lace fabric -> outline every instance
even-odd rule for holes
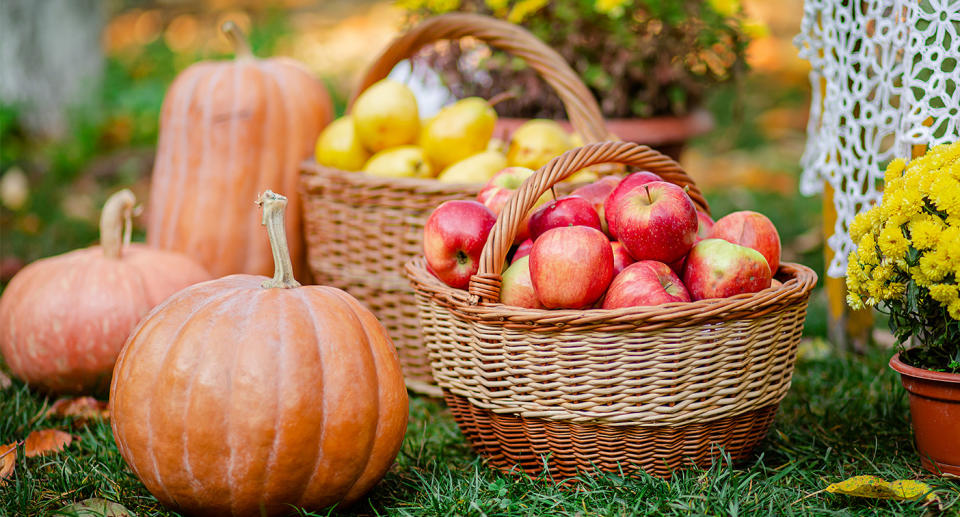
[[[960,0],[870,0],[861,2],[846,0],[806,0],[800,34],[794,39],[801,56],[811,62],[812,93],[807,143],[802,159],[801,193],[809,195],[822,191],[825,182],[833,187],[837,219],[827,245],[836,252],[827,272],[828,276],[845,276],[847,255],[856,248],[847,229],[856,214],[878,202],[881,196],[884,170],[889,161],[897,157],[910,158],[913,145],[929,146],[956,141],[960,132]]]

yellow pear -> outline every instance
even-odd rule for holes
[[[507,148],[506,143],[502,139],[498,138],[491,138],[487,145],[486,150],[499,152],[502,154],[506,154]]]
[[[548,161],[573,148],[570,136],[556,121],[544,119],[535,119],[525,123],[515,130],[511,138],[507,154],[507,159],[510,166],[521,166],[530,168],[535,170],[545,165]]]
[[[416,98],[410,89],[402,83],[386,79],[373,84],[356,99],[351,112],[357,134],[363,146],[370,152],[377,152],[388,148],[416,143],[420,130],[420,122]]]
[[[372,175],[383,177],[398,178],[406,177],[427,178],[432,177],[432,169],[422,149],[416,146],[406,145],[383,150],[373,155],[364,166],[363,171]]]
[[[451,183],[485,183],[499,171],[507,167],[507,160],[502,154],[495,151],[483,151],[452,164],[441,172],[437,179],[442,182]]]
[[[458,101],[440,110],[429,122],[422,133],[421,144],[430,160],[437,168],[441,169],[487,149],[488,143],[493,133],[497,117],[496,113],[483,98],[470,97]]]
[[[321,132],[316,143],[315,154],[317,162],[323,165],[349,171],[356,171],[361,169],[370,156],[361,144],[356,134],[353,121],[350,116],[344,116],[332,122]]]

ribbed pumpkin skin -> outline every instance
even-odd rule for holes
[[[367,309],[339,289],[317,286],[288,289],[260,287],[263,276],[233,275],[185,289],[154,310],[133,333],[116,365],[110,396],[112,427],[121,454],[145,485],[163,503],[180,512],[198,515],[260,515],[261,507],[269,515],[291,513],[287,503],[314,509],[358,499],[384,475],[398,452],[407,423],[408,401],[396,352],[383,327]]]
[[[243,56],[233,61],[197,63],[181,73],[169,88],[161,112],[158,146],[151,182],[147,239],[152,246],[184,252],[198,261],[217,277],[236,273],[272,274],[272,254],[251,205],[259,192],[269,189],[290,193],[290,208],[286,226],[295,274],[307,278],[298,189],[298,163],[311,155],[318,135],[332,117],[332,105],[324,85],[292,60],[280,58],[260,60]]]
[[[198,264],[184,255],[150,248],[142,244],[130,244],[124,250],[121,258],[106,258],[101,247],[95,246],[36,261],[23,269],[12,279],[0,299],[0,349],[13,374],[30,385],[46,391],[61,393],[93,393],[107,390],[117,356],[130,333],[142,317],[170,295],[192,284],[210,279],[210,275]]]

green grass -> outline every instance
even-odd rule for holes
[[[441,402],[413,396],[408,432],[397,462],[382,482],[366,498],[345,511],[331,510],[308,515],[502,515],[921,515],[929,510],[919,503],[860,499],[817,492],[828,484],[857,474],[873,474],[889,479],[921,479],[935,488],[943,502],[943,515],[960,515],[960,487],[950,481],[934,478],[921,470],[911,436],[906,395],[894,373],[886,367],[887,351],[875,351],[866,356],[830,356],[798,362],[792,388],[783,403],[771,431],[751,460],[735,467],[721,460],[708,470],[684,471],[665,481],[653,478],[627,479],[612,475],[585,478],[578,488],[561,488],[548,479],[496,473],[471,451]],[[14,478],[0,490],[0,516],[46,515],[68,504],[94,496],[120,502],[138,515],[176,515],[163,509],[126,467],[114,444],[108,423],[101,421],[75,431],[82,439],[56,455],[19,461]],[[20,440],[33,429],[70,428],[70,420],[38,417],[47,402],[16,381],[12,387],[0,393],[0,444]]]

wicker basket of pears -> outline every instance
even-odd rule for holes
[[[505,168],[524,167],[532,171],[576,145],[608,139],[601,112],[591,93],[562,58],[530,33],[514,24],[479,15],[456,13],[429,18],[397,38],[379,56],[363,78],[345,116],[331,123],[317,140],[316,159],[303,163],[301,176],[305,231],[309,264],[317,283],[343,288],[369,307],[387,327],[397,349],[409,388],[422,394],[441,395],[431,376],[429,356],[423,343],[413,291],[403,273],[404,264],[422,251],[423,226],[430,213],[442,202],[454,199],[475,199],[486,183],[499,181],[493,176]],[[497,115],[488,99],[464,98],[445,107],[428,120],[420,120],[415,95],[403,84],[385,79],[395,65],[429,43],[471,37],[525,60],[560,95],[574,132],[569,134],[555,121],[535,120],[528,122],[510,134],[498,133]]]

